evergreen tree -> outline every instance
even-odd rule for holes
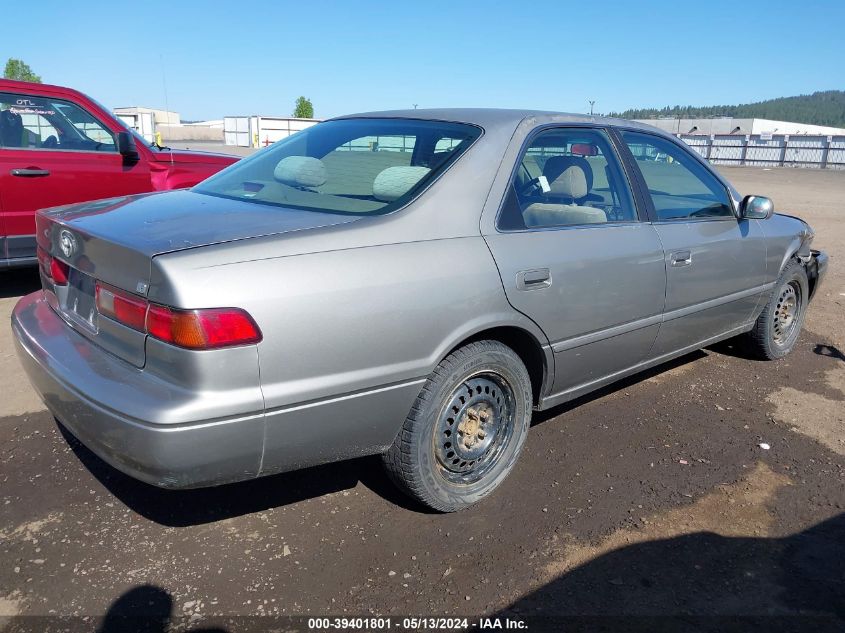
[[[837,90],[817,92],[807,95],[780,98],[748,104],[698,107],[677,105],[673,107],[632,109],[619,113],[611,113],[611,116],[632,119],[643,119],[664,117],[685,118],[713,118],[717,117],[760,118],[836,127],[845,127],[845,91]]]

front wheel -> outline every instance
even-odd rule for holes
[[[461,510],[479,501],[494,490],[511,471],[525,441],[531,420],[532,394],[530,377],[519,357],[512,349],[496,341],[479,341],[459,348],[441,362],[426,382],[394,443],[384,456],[385,469],[398,487],[417,500],[434,509],[445,512]]]
[[[806,271],[799,261],[792,260],[784,267],[771,298],[759,316],[753,328],[747,335],[747,341],[751,352],[760,359],[770,360],[782,358],[792,351],[799,337],[806,311],[808,296],[808,281]]]

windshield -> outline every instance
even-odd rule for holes
[[[295,134],[213,176],[194,188],[195,192],[275,206],[335,213],[363,215],[387,213],[406,204],[438,174],[444,170],[480,136],[481,130],[473,125],[409,119],[343,119],[322,123]]]

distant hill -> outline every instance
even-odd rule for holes
[[[749,104],[701,107],[687,106],[665,107],[661,109],[652,108],[632,109],[609,115],[630,119],[642,119],[666,117],[681,118],[701,118],[722,116],[740,118],[761,118],[836,127],[845,127],[845,91],[840,90],[819,91],[812,94],[778,98]]]

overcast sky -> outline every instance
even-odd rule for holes
[[[517,107],[585,112],[594,99],[596,112],[655,106],[733,104],[845,87],[845,2],[717,1],[680,2],[550,1],[488,2],[450,1],[335,2],[309,1],[195,2],[148,0],[139,3],[45,1],[35,4],[18,3],[13,27],[7,10],[0,45],[0,64],[8,57],[22,58],[47,82],[78,88],[109,107],[140,105],[177,110],[184,119],[208,119],[231,115],[289,115],[298,95],[312,99],[317,117],[377,109],[453,106]]]

